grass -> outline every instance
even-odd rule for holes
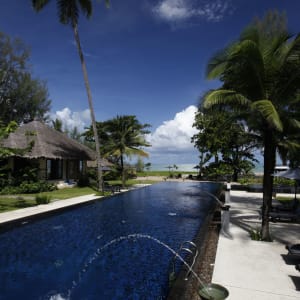
[[[14,210],[21,208],[31,207],[37,205],[35,198],[38,195],[51,198],[51,201],[60,200],[91,194],[95,194],[96,192],[95,190],[89,187],[83,187],[81,188],[77,187],[72,188],[68,188],[54,191],[50,192],[46,192],[35,194],[31,194],[9,195],[10,196],[4,195],[0,195],[0,213],[2,212]]]
[[[24,198],[19,196],[14,198],[10,198],[6,196],[1,196],[0,199],[0,213],[3,212],[15,210],[20,208],[31,207],[36,205],[36,203],[35,199],[30,199]]]

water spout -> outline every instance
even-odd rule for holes
[[[230,205],[226,205],[221,201],[213,194],[204,190],[201,190],[201,192],[203,192],[207,194],[213,198],[220,206],[223,213],[221,217],[221,232],[225,237],[232,238],[232,234],[231,236],[229,225],[230,225],[230,215],[229,208],[230,210]]]
[[[68,290],[68,298],[66,299],[70,299],[72,293],[75,288],[80,282],[82,278],[82,277],[94,260],[96,260],[102,252],[103,251],[114,244],[123,241],[133,239],[147,239],[151,240],[164,247],[180,260],[187,268],[189,273],[193,274],[199,283],[201,290],[205,293],[208,298],[208,299],[212,299],[208,288],[206,288],[206,284],[204,284],[200,278],[186,261],[174,250],[169,246],[163,242],[158,239],[146,234],[134,233],[135,234],[130,234],[126,236],[121,236],[117,238],[110,241],[100,248],[96,250],[96,251],[84,266],[84,268],[80,271],[78,275],[78,279],[73,281],[71,289]]]
[[[222,210],[229,210],[230,206],[229,205],[225,205],[222,201],[220,201],[218,197],[217,197],[213,194],[207,191],[203,190],[200,191],[204,193],[205,193],[212,197],[220,206]]]

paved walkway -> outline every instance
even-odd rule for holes
[[[270,223],[270,229],[274,242],[270,243],[250,240],[249,229],[259,228],[261,224],[258,211],[262,203],[262,193],[250,193],[239,191],[231,191],[231,197],[230,220],[228,228],[224,227],[225,231],[220,236],[217,251],[215,264],[212,282],[221,284],[227,288],[230,294],[227,299],[232,300],[287,300],[300,299],[300,273],[294,267],[297,262],[300,263],[300,257],[296,258],[286,254],[285,244],[296,243],[300,243],[300,224],[284,223]],[[226,221],[226,214],[222,221]]]

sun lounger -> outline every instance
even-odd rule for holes
[[[270,220],[274,222],[279,221],[288,221],[295,222],[300,220],[300,208],[296,209],[298,210],[290,211],[279,211],[281,210],[275,211],[271,211],[269,214]]]
[[[120,186],[115,185],[111,185],[106,182],[104,182],[103,189],[103,191],[105,191],[113,193],[120,192],[121,189]]]
[[[297,210],[299,206],[299,201],[296,199],[291,200],[293,201],[288,201],[288,203],[287,204],[283,204],[275,199],[276,203],[272,204],[272,208],[271,210],[276,212],[277,211],[283,211],[292,212]]]
[[[299,255],[300,257],[300,244],[290,244],[292,245],[287,245],[286,248],[287,249],[289,254],[294,255]]]

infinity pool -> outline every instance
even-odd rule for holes
[[[219,184],[185,182],[181,183],[165,182],[135,190],[65,211],[44,219],[25,224],[0,234],[0,300],[15,299],[81,299],[98,299],[165,299],[168,291],[168,268],[171,260],[174,255],[156,239],[177,250],[183,241],[193,240],[205,218],[215,206],[215,200],[200,190],[216,193],[219,188]]]

